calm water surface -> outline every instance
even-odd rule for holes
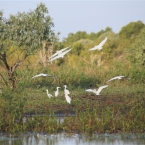
[[[0,134],[0,145],[145,145],[145,134],[140,134],[136,135],[130,134],[123,135],[123,136],[119,134],[107,134],[99,135],[95,134],[91,136],[89,136],[81,134],[68,134],[64,133],[54,134],[34,133],[26,133],[24,134],[18,135],[4,134]]]

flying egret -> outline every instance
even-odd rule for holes
[[[44,77],[49,76],[54,77],[48,74],[40,73],[40,74],[33,76],[31,79],[42,76]]]
[[[55,93],[55,97],[57,97],[59,92],[59,88],[61,87],[57,87],[57,89]]]
[[[53,97],[51,94],[50,95],[48,89],[46,89],[47,95],[49,98]]]
[[[64,87],[64,94],[70,94],[70,91],[66,89],[67,87],[67,85],[64,85],[65,89]]]
[[[85,90],[88,92],[92,92],[96,94],[96,95],[100,95],[100,93],[102,90],[103,89],[109,86],[107,85],[103,86],[102,86],[97,89],[99,90],[93,89],[89,89]]]
[[[50,59],[57,55],[61,54],[62,52],[69,48],[70,47],[65,47],[67,48],[64,48],[60,50],[56,51],[57,52],[53,54],[50,58]]]
[[[116,79],[122,79],[124,78],[131,79],[126,77],[126,76],[116,76],[112,78],[107,81],[106,83]]]
[[[107,40],[107,36],[100,44],[95,46],[95,47],[89,49],[89,51],[92,50],[101,50],[103,46]]]
[[[51,61],[55,60],[59,58],[63,58],[65,54],[66,54],[70,51],[72,50],[72,48],[68,50],[66,50],[66,51],[59,54],[55,57],[54,57],[47,62],[53,62]]]
[[[65,93],[65,97],[67,102],[70,104],[71,102],[71,98],[67,95],[69,94]]]

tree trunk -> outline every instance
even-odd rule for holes
[[[21,60],[17,60],[16,63],[15,63],[10,67],[7,61],[7,56],[5,52],[4,54],[0,54],[1,58],[1,59],[3,62],[5,66],[6,67],[4,67],[7,72],[8,76],[8,78],[9,82],[7,84],[7,82],[1,74],[1,76],[4,80],[5,84],[8,85],[9,83],[9,87],[13,90],[15,87],[16,80],[15,77],[16,70],[18,66],[20,66],[29,55],[27,54],[25,54],[23,58]]]
[[[40,52],[40,60],[44,67],[46,67],[47,63],[48,64],[47,60],[49,59],[53,52],[53,42],[49,42],[43,41],[43,47],[41,51]]]
[[[12,90],[14,90],[15,86],[15,77],[13,72],[9,71],[8,74],[9,84],[11,85],[9,85]]]

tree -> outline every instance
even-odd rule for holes
[[[23,13],[18,12],[18,14],[14,16],[15,15],[10,15],[9,19],[5,19],[3,16],[3,12],[1,10],[0,15],[0,62],[0,66],[4,68],[4,69],[7,73],[8,79],[5,79],[4,75],[0,72],[0,77],[3,79],[4,83],[12,89],[14,89],[16,81],[15,74],[18,67],[23,64],[27,57],[44,48],[43,46],[48,42],[50,42],[54,40],[55,39],[55,35],[52,29],[54,25],[52,21],[52,19],[48,14],[48,10],[45,6],[44,4],[40,3],[34,11],[31,11],[27,13],[23,12]],[[8,53],[13,46],[13,51],[18,52],[17,59],[14,60],[16,61],[12,63],[12,59],[8,61],[9,54]]]
[[[141,21],[136,21],[138,22],[132,22],[125,26],[121,28],[120,33],[119,31],[119,35],[128,39],[132,40],[132,43],[136,37],[141,31],[145,26]]]
[[[89,36],[88,35],[85,31],[79,31],[74,34],[75,33],[69,33],[67,38],[63,39],[63,42],[66,44],[70,45],[70,44],[75,42],[81,39],[85,39]]]
[[[127,49],[128,54],[128,58],[133,64],[139,66],[143,66],[141,67],[145,66],[145,28],[143,29],[142,30],[138,36],[135,41],[129,49]]]

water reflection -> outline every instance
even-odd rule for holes
[[[145,134],[136,135],[130,134],[125,135],[125,133],[123,136],[119,134],[107,134],[99,135],[95,134],[91,136],[89,136],[82,134],[68,134],[64,133],[54,134],[34,133],[27,133],[20,135],[2,134],[0,136],[0,145],[65,145],[63,144],[68,145],[104,145],[141,145],[145,144]]]

